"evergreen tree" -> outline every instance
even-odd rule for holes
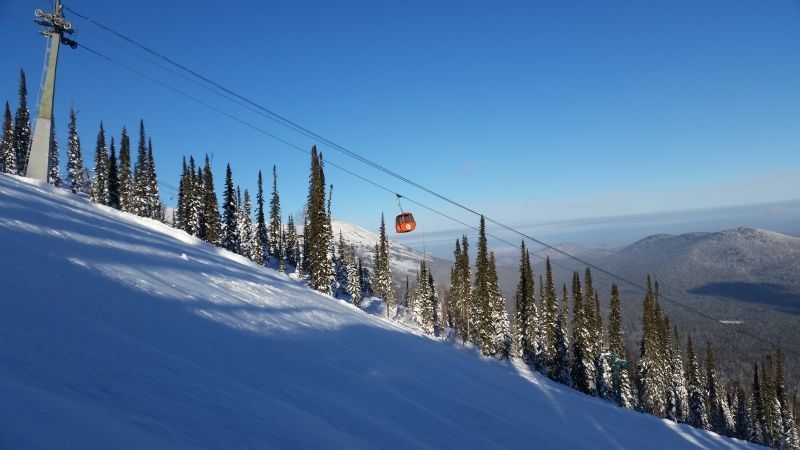
[[[202,170],[202,177],[198,174],[196,183],[195,204],[192,209],[198,211],[193,214],[197,217],[202,217],[202,220],[196,219],[202,225],[203,231],[203,239],[208,242],[215,245],[221,245],[223,241],[223,235],[222,224],[220,220],[219,209],[217,198],[215,191],[212,171],[209,157],[205,154],[205,159],[204,166]]]
[[[548,371],[548,374],[552,379],[568,386],[572,386],[572,381],[569,370],[570,365],[569,358],[569,344],[567,335],[568,315],[568,298],[566,285],[563,285],[563,294],[561,310],[557,317],[555,332],[554,355],[551,361],[551,366]]]
[[[158,220],[163,221],[162,212],[162,206],[160,200],[156,169],[154,161],[153,152],[152,140],[148,137],[147,160],[147,183],[148,187],[147,208],[149,212],[148,217]]]
[[[119,165],[120,195],[120,205],[122,210],[128,212],[134,212],[133,207],[133,197],[134,189],[131,165],[130,140],[125,127],[123,126],[120,143]]]
[[[19,104],[14,119],[14,134],[13,132],[15,157],[18,175],[25,175],[25,173],[30,145],[31,133],[30,115],[27,105],[27,92],[25,72],[20,68],[20,77],[18,95],[19,93]]]
[[[14,128],[12,122],[10,109],[8,101],[5,104],[5,110],[3,128],[2,143],[0,143],[0,171],[11,174],[17,174],[17,160],[14,133]]]
[[[433,319],[432,317],[434,328],[434,334],[439,335],[441,334],[443,325],[442,322],[442,303],[440,300],[436,283],[430,270],[428,270],[428,281],[430,288],[429,302],[432,306]]]
[[[184,231],[187,231],[188,204],[188,199],[190,195],[188,191],[189,187],[189,176],[185,155],[182,160],[182,164],[181,175],[179,181],[177,197],[177,202],[174,217],[175,227]]]
[[[276,166],[273,164],[273,182],[272,193],[270,202],[269,223],[269,227],[268,231],[269,235],[269,253],[270,257],[276,257],[280,254],[281,250],[280,246],[281,242],[280,238],[282,230],[281,221],[281,211],[277,183],[277,175]]]
[[[258,170],[257,193],[256,199],[257,203],[256,212],[256,231],[259,243],[263,251],[267,252],[270,247],[267,228],[265,220],[264,205],[263,180],[262,170]],[[287,258],[287,262],[293,265],[297,265],[291,256],[291,251],[290,254]],[[265,260],[264,254],[262,255],[261,260]]]
[[[517,287],[515,302],[516,321],[519,338],[519,347],[522,358],[529,364],[534,364],[537,368],[540,364],[537,357],[540,352],[537,343],[538,316],[535,301],[535,290],[533,270],[530,261],[530,256],[523,239],[521,246],[520,267],[520,278]]]
[[[692,343],[691,336],[687,337],[687,368],[688,406],[687,423],[692,426],[703,429],[709,429],[709,425],[706,412],[705,401],[703,394],[703,390],[700,379],[700,370]]]
[[[293,216],[289,214],[287,221],[285,240],[285,247],[287,251],[286,256],[287,265],[297,267],[300,256],[299,241],[298,243],[296,225],[295,227]]]
[[[545,276],[545,282],[541,297],[540,331],[542,336],[543,348],[542,354],[545,361],[543,367],[549,369],[554,367],[556,355],[556,339],[558,316],[556,292],[549,255],[546,259]],[[568,324],[564,324],[565,331]]]
[[[750,441],[753,441],[753,428],[752,419],[749,406],[744,388],[738,384],[736,397],[735,432],[734,436],[739,439]]]
[[[416,291],[412,303],[412,314],[414,319],[420,326],[423,332],[427,334],[433,334],[434,330],[433,311],[433,306],[430,301],[431,295],[431,286],[429,280],[429,276],[425,261],[423,258],[420,263],[420,268],[417,275],[416,286]]]
[[[90,193],[93,202],[104,205],[108,204],[108,183],[109,161],[108,152],[106,146],[106,139],[102,121],[101,120],[97,139],[95,155],[95,165],[93,171],[93,175]]]
[[[314,145],[311,154],[311,164],[308,200],[306,215],[306,224],[304,228],[304,244],[307,255],[304,260],[307,265],[311,287],[316,290],[330,295],[333,276],[331,262],[330,247],[330,222],[326,211],[324,171],[321,158]]]
[[[781,427],[780,441],[778,445],[780,449],[796,449],[800,448],[800,436],[798,436],[797,422],[789,404],[788,396],[786,392],[784,371],[783,356],[781,349],[778,349],[776,355],[776,374],[775,383],[776,397],[780,405]]]
[[[143,120],[140,120],[139,135],[139,142],[137,150],[137,159],[134,167],[134,171],[132,203],[132,208],[131,212],[143,217],[149,217],[151,212],[150,209],[150,194],[149,190],[150,186],[148,157],[147,148],[147,142],[143,124]]]
[[[469,243],[466,235],[462,235],[461,239],[456,241],[456,248],[454,252],[455,262],[451,279],[451,285],[450,294],[456,315],[456,325],[458,332],[462,338],[462,342],[473,341],[474,319],[475,310],[472,298],[472,277],[468,251],[469,251]]]
[[[60,187],[62,182],[60,171],[59,152],[55,129],[55,121],[53,120],[51,124],[49,142],[48,169],[48,177],[47,182],[53,186]]]
[[[107,178],[108,194],[108,205],[116,209],[121,209],[120,200],[120,184],[117,159],[114,139],[112,136],[110,144],[110,154],[108,160],[108,174]]]
[[[488,270],[489,290],[491,313],[492,350],[493,355],[501,359],[509,359],[511,351],[511,338],[509,322],[506,302],[501,292],[494,253],[490,251]]]
[[[681,342],[677,328],[675,326],[673,336],[673,348],[671,366],[672,384],[675,395],[675,420],[682,422],[686,421],[686,417],[688,412],[688,393],[682,355]]]
[[[389,246],[383,214],[381,214],[381,222],[379,230],[379,241],[376,248],[375,267],[374,265],[375,277],[373,287],[375,291],[375,295],[385,301],[387,310],[387,317],[390,313],[390,311],[394,304],[394,298],[391,279]]]
[[[240,233],[238,228],[236,196],[233,183],[232,172],[229,163],[226,168],[226,173],[223,212],[222,235],[222,247],[232,252],[236,253],[240,253]]]
[[[574,388],[579,391],[591,395],[593,391],[593,375],[590,366],[592,365],[590,343],[591,339],[588,320],[586,316],[586,309],[584,306],[580,278],[577,272],[573,272],[572,292],[573,304],[573,317],[571,347],[572,347],[571,375]]]
[[[751,412],[753,423],[753,442],[763,444],[767,444],[767,435],[766,437],[767,422],[764,401],[762,394],[761,384],[759,380],[758,369],[758,364],[754,363],[754,377],[751,392]]]
[[[730,412],[728,408],[726,396],[721,392],[722,388],[717,376],[716,369],[716,361],[711,343],[707,341],[706,360],[705,394],[707,401],[706,407],[709,415],[709,424],[712,431],[722,435],[730,435],[733,431],[733,424],[729,422],[730,417]]]
[[[78,134],[76,120],[76,112],[71,107],[70,112],[70,120],[68,130],[68,152],[67,175],[67,182],[73,193],[85,193],[87,184],[85,176],[82,154],[81,153],[80,140]]]
[[[765,411],[766,425],[765,432],[766,444],[775,447],[779,445],[782,432],[782,421],[780,404],[776,395],[776,390],[773,378],[773,364],[772,355],[768,354],[766,358],[766,363],[762,371],[763,378],[762,381],[762,393]]]
[[[618,287],[614,282],[611,289],[610,308],[608,323],[609,333],[609,354],[611,370],[611,391],[610,395],[619,406],[627,408],[632,408],[635,404],[631,389],[625,357],[626,353],[622,335],[623,335],[619,294]]]
[[[648,289],[643,304],[643,332],[640,351],[640,357],[637,369],[639,384],[639,406],[641,410],[660,417],[665,417],[665,393],[666,389],[664,381],[663,364],[666,359],[662,353],[661,321],[660,310],[648,275]]]
[[[490,283],[490,262],[485,229],[485,218],[481,216],[477,248],[475,279],[472,297],[475,306],[474,323],[475,340],[482,354],[488,356],[494,354],[493,327],[492,315],[493,309],[493,302]]]
[[[359,267],[356,260],[355,249],[351,246],[347,246],[347,252],[343,255],[347,274],[347,293],[349,294],[352,304],[360,308],[362,295],[361,288]],[[291,249],[288,245],[284,248]]]
[[[240,208],[242,214],[239,218],[241,238],[242,240],[242,251],[244,256],[253,261],[256,261],[258,253],[264,254],[263,253],[259,246],[256,231],[253,226],[251,216],[251,202],[249,190],[245,188],[244,193],[244,200],[243,204]]]

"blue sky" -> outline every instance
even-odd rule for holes
[[[800,3],[793,1],[550,2],[374,1],[213,2],[209,1],[119,2],[72,0],[68,5],[168,55],[232,89],[346,147],[499,220],[520,226],[554,221],[788,201],[800,198]],[[284,211],[298,212],[306,195],[307,156],[82,50],[62,48],[55,115],[63,149],[69,103],[76,104],[84,152],[91,156],[99,120],[116,135],[124,124],[133,129],[142,117],[153,140],[160,180],[176,186],[181,155],[212,153],[218,182],[228,161],[242,187],[254,187],[257,170],[278,166]],[[40,77],[45,42],[32,22],[32,10],[49,2],[17,0],[0,3],[0,97],[16,105],[17,68],[25,68],[33,104]],[[312,141],[194,86],[113,45],[120,42],[89,23],[70,15],[77,32],[74,38],[307,149]],[[331,167],[326,174],[334,186],[334,216],[374,229],[381,213],[396,214],[395,198]],[[472,223],[477,219],[322,146],[324,156],[404,194]],[[426,232],[454,229],[453,223],[417,208],[414,212]],[[169,190],[162,191],[164,201],[171,203]]]

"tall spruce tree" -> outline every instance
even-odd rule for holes
[[[222,238],[221,244],[223,248],[235,253],[239,253],[241,244],[237,216],[237,204],[230,163],[226,167],[226,172],[224,198],[223,209]]]
[[[81,151],[80,140],[78,135],[75,110],[71,107],[70,112],[70,120],[68,128],[68,151],[67,174],[67,182],[73,193],[86,193],[87,185]]]
[[[753,441],[753,427],[752,418],[750,412],[750,406],[744,389],[741,384],[738,384],[736,394],[735,432],[734,436],[739,439],[749,441]]]
[[[239,217],[240,229],[242,245],[241,246],[242,254],[250,260],[256,261],[259,253],[264,254],[258,243],[256,231],[253,226],[251,217],[252,211],[250,195],[249,190],[245,188],[244,193],[243,203],[240,208],[241,215]]]
[[[583,292],[581,286],[580,278],[577,272],[573,272],[572,290],[573,306],[573,317],[571,347],[572,349],[571,374],[574,388],[579,391],[591,395],[593,392],[593,376],[591,368],[592,364],[590,343],[591,345],[591,339],[588,318],[586,314],[586,309],[584,305]]]
[[[11,174],[17,174],[17,159],[15,146],[14,131],[10,109],[8,101],[6,102],[4,116],[2,141],[0,144],[0,171]]]
[[[62,180],[60,172],[59,152],[55,129],[55,122],[53,119],[50,129],[49,145],[48,164],[48,172],[47,181],[48,183],[57,187],[61,186]]]
[[[134,189],[132,171],[130,145],[130,139],[124,126],[123,125],[120,142],[119,165],[118,169],[120,182],[120,205],[122,210],[128,212],[133,212],[133,195]]]
[[[700,369],[692,343],[691,336],[687,336],[687,368],[686,373],[687,377],[688,397],[688,406],[687,423],[694,427],[704,429],[709,429],[709,425],[708,421],[702,384],[700,378]]]
[[[706,349],[705,368],[706,366],[705,383],[706,408],[708,412],[710,429],[718,434],[727,435],[732,431],[729,427],[725,413],[727,408],[727,401],[724,395],[722,395],[720,382],[717,376],[716,367],[716,360],[711,343],[708,340]]]
[[[688,392],[686,382],[686,377],[683,362],[680,336],[676,326],[673,333],[673,345],[672,358],[670,367],[672,376],[672,384],[675,396],[675,420],[682,422],[686,421],[686,417],[688,412]]]
[[[95,165],[93,171],[93,175],[90,193],[93,202],[104,205],[108,204],[108,182],[109,162],[108,151],[106,147],[106,140],[102,120],[97,136],[95,155]]]
[[[789,403],[789,399],[786,390],[783,357],[783,351],[779,348],[776,353],[776,376],[775,381],[776,397],[780,405],[781,427],[781,432],[778,447],[781,449],[796,449],[800,448],[800,436],[798,436],[798,429],[794,414]]]
[[[312,146],[311,155],[311,165],[309,181],[309,189],[304,230],[304,247],[308,257],[304,258],[309,276],[310,285],[313,289],[330,295],[333,276],[330,254],[330,234],[328,229],[330,224],[326,210],[324,169],[323,169],[320,156],[317,152],[316,146]]]
[[[134,169],[132,204],[131,212],[143,217],[150,217],[150,194],[149,190],[150,186],[148,157],[147,148],[147,142],[143,123],[140,119],[139,130],[139,141],[137,149],[137,158]]]
[[[663,363],[665,359],[661,353],[662,348],[660,308],[653,292],[652,285],[648,275],[648,289],[643,302],[643,332],[640,350],[640,358],[638,363],[637,372],[639,383],[639,408],[644,411],[660,417],[665,417],[665,394],[666,390],[664,384]]]
[[[554,347],[554,353],[551,362],[551,366],[548,370],[548,375],[554,380],[568,386],[572,386],[572,380],[570,374],[569,347],[569,343],[567,331],[568,327],[568,298],[566,284],[563,284],[563,294],[560,312],[557,313],[556,321]]]
[[[14,131],[13,135],[14,141],[14,147],[17,170],[17,174],[24,175],[26,169],[29,147],[30,149],[31,130],[30,115],[27,103],[27,92],[26,79],[24,70],[20,69],[19,90],[18,88],[19,102],[14,119]]]
[[[275,258],[279,256],[282,250],[280,237],[282,232],[280,199],[278,194],[277,173],[276,167],[274,164],[272,170],[273,177],[272,192],[270,201],[269,222],[269,227],[268,231],[269,235],[269,256]]]
[[[394,305],[394,296],[391,277],[389,245],[383,213],[381,215],[381,221],[379,231],[379,240],[376,247],[376,255],[374,268],[375,276],[373,283],[373,288],[377,297],[382,299],[386,302],[387,316]]]
[[[112,136],[110,143],[110,154],[108,158],[108,174],[107,178],[108,192],[108,205],[113,208],[120,209],[120,184],[116,151],[114,138]]]
[[[289,215],[287,221],[285,240],[285,247],[287,251],[286,256],[287,265],[289,265],[297,269],[298,264],[300,257],[300,253],[299,242],[297,236],[297,232],[293,217],[292,215]]]
[[[206,153],[204,164],[202,171],[202,178],[198,176],[195,198],[196,206],[192,208],[198,210],[198,215],[202,217],[201,223],[203,230],[203,239],[212,244],[217,245],[222,245],[223,234],[217,197],[214,186],[213,175],[210,160]]]
[[[762,386],[759,379],[758,364],[754,362],[754,374],[753,383],[751,389],[751,411],[753,423],[753,442],[763,444],[767,444],[767,439],[766,435],[767,423]]]
[[[353,305],[360,308],[362,296],[360,278],[359,267],[356,259],[355,250],[353,246],[348,245],[346,253],[344,255],[344,263],[347,275],[347,292]],[[288,251],[293,252],[292,247],[288,246],[288,239],[285,248]]]
[[[472,295],[473,301],[475,305],[475,327],[474,325],[476,343],[482,354],[489,356],[494,354],[492,310],[493,302],[490,283],[490,262],[485,227],[485,219],[481,215],[477,247],[476,264],[474,288]]]
[[[558,309],[556,293],[551,263],[548,255],[545,265],[545,280],[541,297],[541,303],[540,326],[543,344],[543,350],[542,352],[545,362],[542,367],[549,369],[554,366],[556,355],[556,336],[558,324]],[[564,323],[565,333],[568,325]]]
[[[417,274],[416,289],[412,302],[412,314],[414,319],[420,326],[423,332],[427,334],[434,334],[433,306],[430,301],[431,295],[431,286],[429,280],[428,270],[424,258],[420,262],[420,267]]]
[[[262,170],[258,170],[256,204],[256,232],[261,247],[265,253],[269,250],[269,244],[268,231],[265,220],[264,205],[263,178]],[[262,256],[262,261],[266,259],[264,254]],[[291,263],[291,257],[287,260]]]
[[[506,302],[501,291],[494,253],[490,252],[489,256],[488,279],[491,313],[492,351],[494,356],[503,359],[510,359],[512,343]]]
[[[608,320],[609,338],[608,336],[611,373],[611,395],[614,400],[619,406],[627,408],[633,408],[635,404],[631,389],[627,368],[626,353],[623,338],[622,321],[618,286],[613,282],[611,290],[609,319]]]
[[[538,357],[540,351],[537,344],[538,315],[535,300],[535,287],[533,270],[530,261],[530,256],[523,239],[521,245],[520,268],[520,275],[515,298],[515,320],[519,337],[519,347],[522,359],[538,368],[540,364]]]
[[[160,196],[157,178],[157,174],[153,154],[152,140],[148,137],[147,156],[147,183],[148,187],[147,206],[149,213],[148,217],[164,222],[163,209],[160,200]]]

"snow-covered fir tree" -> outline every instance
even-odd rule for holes
[[[800,436],[798,436],[798,428],[796,420],[789,403],[789,398],[786,391],[783,357],[783,351],[779,348],[776,353],[776,374],[775,383],[776,397],[780,405],[781,429],[778,446],[779,449],[794,450],[800,448]]]
[[[75,110],[71,107],[70,112],[70,119],[68,129],[68,145],[67,154],[68,158],[67,165],[67,183],[73,193],[86,193],[87,189],[87,182],[85,174],[79,136],[78,135]]]
[[[431,287],[426,263],[423,258],[420,263],[420,267],[417,276],[415,293],[412,299],[412,316],[417,323],[426,334],[434,334],[433,306],[431,303]]]
[[[299,242],[297,236],[297,232],[293,217],[292,215],[289,215],[287,219],[286,231],[285,235],[286,261],[287,266],[296,267],[298,266],[298,262],[300,258],[300,253]]]
[[[160,201],[160,196],[157,178],[157,173],[154,161],[152,140],[148,137],[147,158],[147,183],[148,187],[147,191],[148,195],[147,200],[147,208],[149,213],[148,217],[164,222],[162,203]]]
[[[108,174],[107,178],[108,194],[108,205],[113,208],[117,209],[121,209],[120,200],[120,184],[118,166],[118,162],[114,138],[112,136],[110,143],[110,153],[108,159]]]
[[[488,282],[491,313],[491,326],[492,354],[501,359],[509,359],[511,352],[511,333],[506,302],[501,292],[494,253],[490,251],[489,258],[489,265]]]
[[[736,408],[735,413],[735,432],[734,436],[739,439],[750,441],[754,441],[753,430],[753,426],[752,417],[750,413],[750,407],[746,393],[742,385],[740,383],[737,387],[735,404]]]
[[[191,209],[193,216],[199,217],[198,221],[202,229],[203,239],[212,244],[217,245],[221,245],[223,235],[218,203],[214,185],[213,174],[211,167],[210,159],[206,153],[204,164],[202,171],[202,176],[198,175],[196,183],[196,191]]]
[[[665,390],[663,367],[664,357],[661,345],[662,340],[660,332],[662,331],[660,310],[648,276],[648,289],[643,302],[643,332],[640,350],[640,356],[637,368],[637,372],[639,383],[639,406],[641,410],[660,417],[665,417]],[[698,372],[698,381],[700,376]]]
[[[688,393],[682,355],[681,342],[676,326],[673,333],[673,346],[672,357],[670,366],[671,372],[671,381],[672,387],[675,397],[675,415],[674,419],[679,422],[685,422],[688,410]]]
[[[549,377],[558,382],[568,386],[572,386],[572,381],[570,373],[569,346],[569,341],[567,332],[568,322],[568,298],[566,285],[563,285],[563,294],[560,313],[557,311],[556,318],[555,335],[553,347],[553,355],[550,361],[550,366],[547,371]]]
[[[387,316],[391,314],[391,310],[394,306],[394,296],[391,277],[389,245],[383,213],[381,219],[379,230],[379,239],[375,249],[374,262],[374,276],[372,281],[372,285],[376,297],[381,298],[386,304],[387,312]]]
[[[330,295],[333,276],[330,253],[330,221],[326,211],[324,170],[315,145],[311,152],[311,164],[309,180],[309,190],[305,218],[305,224],[303,233],[304,249],[308,254],[303,258],[306,266],[311,288]]]
[[[521,245],[520,268],[520,275],[515,298],[515,321],[518,338],[518,347],[523,360],[538,367],[541,365],[536,356],[540,353],[537,343],[538,316],[535,301],[535,287],[533,270],[530,261],[530,256],[523,239]]]
[[[618,286],[614,282],[611,289],[610,310],[608,322],[609,334],[609,345],[610,363],[612,376],[611,387],[611,395],[615,402],[620,406],[627,408],[633,408],[635,404],[631,389],[627,367],[626,352],[623,340],[623,336],[621,312]]]
[[[350,249],[346,242],[340,229],[338,244],[338,254],[335,260],[334,268],[335,280],[333,291],[334,296],[338,298],[343,298],[348,295],[348,286],[349,280],[346,262],[346,255]]]
[[[489,266],[490,262],[485,229],[485,220],[482,215],[480,223],[477,247],[476,264],[474,288],[472,292],[472,300],[474,304],[474,313],[470,313],[473,320],[471,327],[474,331],[474,340],[483,355],[490,356],[494,354],[494,335],[492,315],[493,300]]]
[[[264,207],[263,176],[262,171],[258,170],[256,202],[256,234],[259,240],[259,244],[265,253],[261,258],[261,261],[265,261],[269,247],[268,230],[266,225]],[[291,263],[291,257],[287,257],[287,261]]]
[[[278,192],[277,170],[274,164],[272,170],[273,178],[272,191],[270,200],[269,223],[268,231],[269,251],[270,257],[276,258],[280,256],[282,242],[280,237],[282,233],[281,214],[280,200]]]
[[[142,217],[150,217],[150,194],[149,190],[150,186],[149,173],[149,168],[147,152],[147,141],[143,124],[143,120],[140,120],[136,162],[134,168],[132,203],[131,212]]]
[[[454,253],[455,263],[452,272],[450,294],[451,302],[455,311],[455,325],[459,334],[462,338],[463,342],[471,341],[472,325],[474,309],[472,302],[472,278],[468,252],[469,244],[465,234],[459,241],[457,238]]]
[[[347,274],[347,293],[349,294],[352,304],[358,307],[361,305],[362,294],[361,289],[359,268],[356,257],[354,246],[347,245],[347,250],[344,255],[344,263]],[[286,248],[289,249],[288,245]]]
[[[26,79],[24,70],[20,69],[20,77],[18,93],[19,97],[19,103],[14,118],[14,133],[13,133],[15,157],[17,169],[17,174],[24,175],[30,146],[31,134],[30,114],[27,105],[27,92]]]
[[[90,192],[91,199],[96,203],[106,205],[108,202],[108,180],[109,162],[108,151],[106,147],[106,140],[105,133],[102,121],[101,120],[97,138],[95,152],[95,165],[93,169],[93,173]]]
[[[252,209],[249,189],[244,190],[243,204],[240,206],[239,225],[241,236],[241,248],[243,256],[253,261],[256,261],[257,253],[261,251],[258,241],[256,231],[253,226],[251,215]]]
[[[17,163],[14,135],[14,131],[9,104],[7,101],[5,107],[3,127],[2,142],[0,142],[0,170],[4,173],[17,174]]]
[[[584,295],[581,285],[580,277],[577,272],[573,272],[572,290],[573,306],[573,317],[571,345],[571,354],[572,358],[570,371],[574,388],[579,391],[591,395],[594,389],[593,362],[591,356],[592,351],[591,346],[591,334],[589,319],[586,313],[586,309],[584,305]]]
[[[542,368],[543,373],[548,374],[555,367],[556,349],[556,336],[558,324],[558,308],[555,284],[553,278],[552,266],[548,255],[545,264],[545,283],[540,285],[542,290],[540,302],[540,318],[539,323],[542,342],[542,351],[543,361]]]
[[[241,240],[239,231],[238,226],[236,193],[235,192],[230,164],[226,165],[226,172],[224,198],[223,208],[222,239],[221,244],[223,248],[235,253],[240,253]]]
[[[702,384],[700,378],[700,369],[692,343],[691,336],[687,337],[687,368],[686,373],[687,377],[688,399],[688,404],[687,423],[692,426],[703,429],[709,429],[709,426]]]
[[[61,186],[62,180],[60,170],[59,152],[55,129],[55,121],[53,120],[51,124],[50,132],[48,156],[48,169],[47,182],[52,185],[57,187]]]
[[[706,408],[708,412],[710,429],[719,434],[726,435],[732,433],[732,424],[727,421],[732,417],[725,417],[730,415],[727,406],[727,400],[721,391],[721,385],[718,379],[716,369],[716,361],[711,343],[707,341],[705,364],[706,371],[705,378],[705,388]]]
[[[134,190],[131,160],[130,139],[125,128],[123,126],[120,141],[119,164],[118,168],[120,184],[120,205],[122,210],[128,212],[133,212],[133,196]]]

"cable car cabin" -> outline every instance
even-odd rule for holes
[[[396,233],[405,233],[413,231],[416,227],[416,223],[413,216],[410,212],[404,212],[397,216],[396,217]]]

